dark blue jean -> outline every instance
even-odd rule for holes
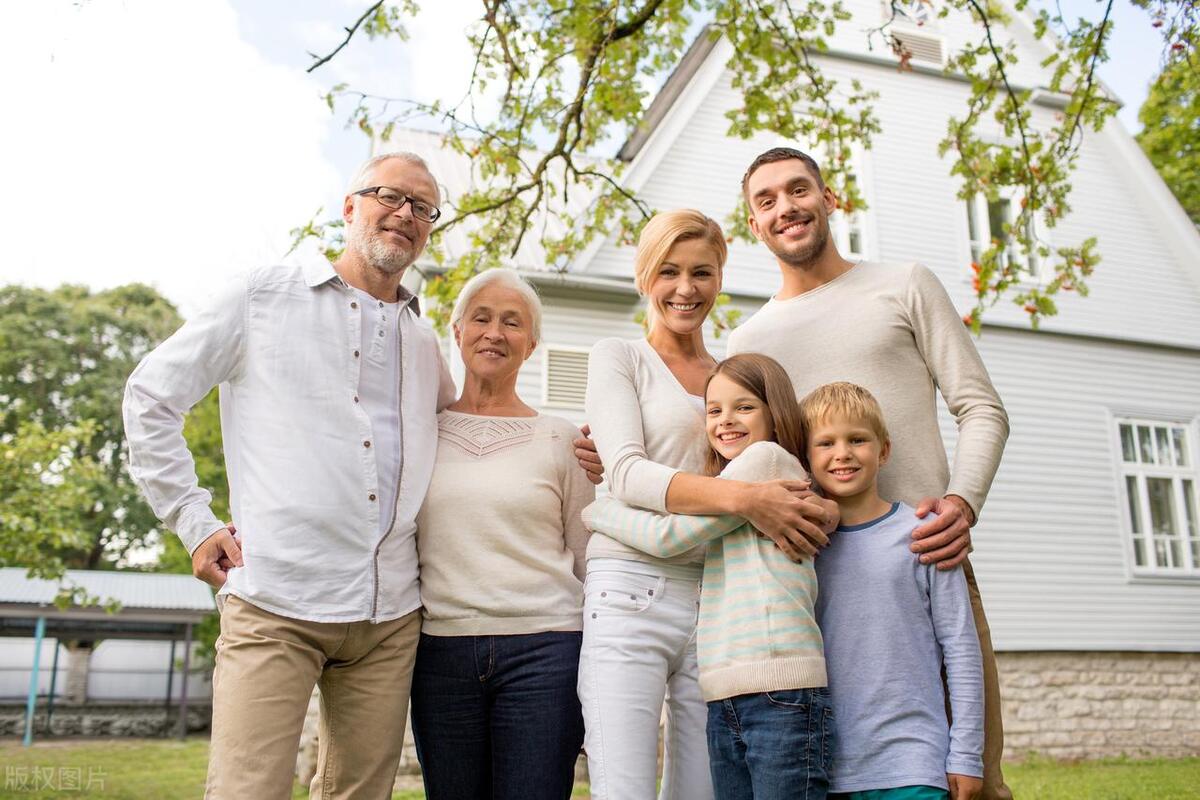
[[[715,800],[823,800],[827,796],[835,735],[829,690],[823,687],[743,695],[708,703],[707,736]]]
[[[571,795],[576,760],[581,750],[584,732],[582,716],[576,689],[581,632],[551,632],[530,635],[441,637],[421,634],[413,676],[411,715],[415,742],[428,800],[561,800]]]

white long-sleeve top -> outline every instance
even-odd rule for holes
[[[702,405],[695,402],[647,341],[611,338],[598,342],[590,352],[585,406],[592,437],[605,468],[609,491],[616,499],[632,506],[666,513],[667,489],[676,472],[702,473],[707,446]],[[655,558],[598,532],[589,540],[588,558],[615,558],[649,563],[702,565],[704,561],[703,545],[668,558]]]
[[[221,421],[232,511],[241,539],[245,567],[232,569],[221,593],[232,593],[265,610],[293,618],[327,622],[394,619],[420,607],[414,522],[432,475],[437,443],[436,411],[454,399],[454,386],[430,325],[418,317],[414,298],[408,296],[399,320],[401,461],[393,506],[381,508],[374,432],[360,398],[362,301],[320,256],[298,264],[259,269],[223,289],[210,305],[144,358],[125,386],[124,419],[130,450],[130,470],[154,511],[191,552],[223,525],[210,508],[211,494],[200,487],[182,432],[184,414],[218,383],[221,388]]]

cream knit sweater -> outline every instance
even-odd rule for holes
[[[581,510],[595,498],[594,488],[574,457],[572,442],[579,432],[570,422],[554,416],[506,417],[472,415],[447,410],[439,414],[438,450],[431,484],[417,519],[421,598],[424,608],[423,632],[436,636],[525,634],[552,631],[577,631],[582,629],[582,589],[588,534],[580,518]]]

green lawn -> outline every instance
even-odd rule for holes
[[[190,800],[202,796],[208,743],[206,738],[192,738],[185,742],[156,740],[68,740],[40,742],[28,750],[12,739],[0,740],[0,800],[28,800],[50,798],[96,797],[117,800]],[[1017,800],[1189,800],[1200,795],[1200,757],[1180,760],[1115,760],[1069,764],[1040,759],[1006,766],[1006,774]],[[422,791],[397,792],[393,800],[422,800]],[[574,796],[587,798],[586,787],[579,786]],[[298,786],[293,796],[303,799],[308,793]]]

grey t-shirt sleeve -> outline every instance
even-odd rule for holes
[[[933,564],[925,568],[934,633],[941,648],[951,709],[950,745],[945,772],[980,777],[983,773],[982,754],[984,741],[983,674],[981,653],[965,576],[961,568],[940,572]]]

